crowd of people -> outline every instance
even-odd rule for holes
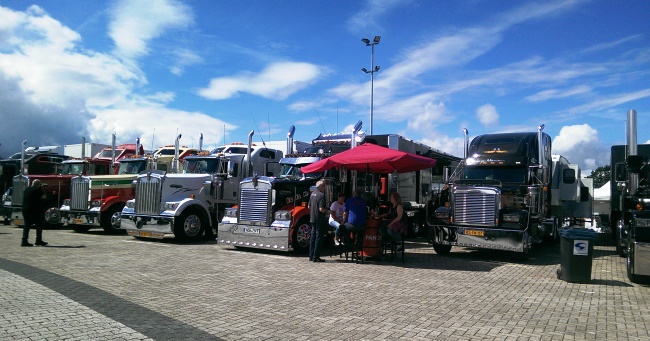
[[[316,189],[311,194],[309,202],[311,224],[312,228],[310,237],[309,260],[315,262],[325,262],[320,256],[324,237],[330,228],[334,230],[334,245],[343,244],[358,248],[362,246],[363,238],[357,238],[353,240],[351,236],[358,235],[362,236],[366,228],[367,218],[380,219],[379,233],[383,241],[391,244],[394,250],[399,251],[402,247],[402,239],[407,227],[407,219],[400,194],[396,192],[390,193],[390,210],[386,213],[376,215],[371,213],[368,206],[359,189],[354,190],[351,197],[346,200],[345,193],[339,193],[336,200],[327,208],[324,191],[326,186],[324,180],[319,180],[316,185]]]

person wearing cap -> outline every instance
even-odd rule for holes
[[[325,184],[324,180],[319,180],[316,184],[316,189],[311,193],[309,201],[310,217],[310,222],[312,227],[310,237],[309,260],[315,262],[326,262],[320,256],[324,234],[327,230],[328,224],[328,209],[326,203],[324,192],[325,188]]]
[[[36,179],[32,181],[31,186],[26,188],[24,192],[22,206],[24,221],[23,233],[21,246],[32,246],[34,245],[28,242],[29,232],[32,225],[36,225],[36,240],[35,244],[39,246],[46,246],[48,243],[42,240],[42,199],[45,195],[42,185],[40,180]]]

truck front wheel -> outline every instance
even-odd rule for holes
[[[439,254],[444,255],[450,253],[452,246],[450,245],[437,244],[433,244],[433,248],[436,253]]]
[[[119,223],[122,209],[123,209],[123,205],[119,204],[115,204],[110,207],[105,212],[101,213],[101,221],[100,223],[103,230],[107,233],[116,234],[124,231],[120,229]]]
[[[187,241],[196,240],[200,238],[203,234],[204,227],[206,226],[206,222],[202,215],[194,209],[188,209],[181,214],[179,218],[175,220],[174,229],[174,233],[175,237],[181,241]]]
[[[301,219],[297,225],[294,229],[292,237],[292,245],[294,250],[298,253],[304,253],[308,251],[310,242],[311,230],[311,226],[307,219]]]

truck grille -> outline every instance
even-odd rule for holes
[[[242,222],[261,223],[270,224],[268,220],[270,200],[270,190],[264,190],[248,188],[242,188],[240,194],[241,198],[239,214],[240,214],[239,220]]]
[[[459,190],[454,193],[453,211],[454,219],[454,223],[459,224],[463,224],[485,226],[494,226],[496,217],[497,205],[499,194],[493,190]]]
[[[76,177],[71,180],[70,209],[74,210],[89,210],[89,197],[90,179],[86,177]]]
[[[135,191],[135,213],[149,215],[158,215],[161,211],[160,203],[161,199],[162,185],[162,179],[157,177],[142,177],[137,180]]]
[[[19,175],[13,178],[12,200],[11,202],[12,206],[22,206],[23,198],[25,189],[29,186],[29,179],[24,176]]]

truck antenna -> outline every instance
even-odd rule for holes
[[[325,133],[326,131],[326,130],[323,123],[319,113],[317,110],[317,114],[319,118],[319,120],[323,129],[322,133]]]
[[[262,141],[262,143],[265,149],[267,148],[267,147],[263,138],[260,130],[253,115],[252,114],[251,112],[251,117],[253,120],[255,125],[258,132],[259,134],[260,132],[260,138]]]

